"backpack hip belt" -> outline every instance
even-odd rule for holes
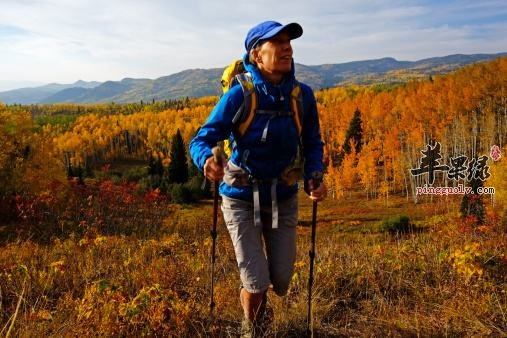
[[[276,190],[277,185],[279,182],[286,184],[287,181],[281,177],[272,179],[258,179],[249,174],[244,170],[229,160],[224,169],[225,174],[223,180],[228,185],[237,187],[246,186],[251,186],[253,191],[254,221],[255,226],[260,226],[261,222],[260,209],[261,211],[259,191],[259,184],[266,183],[270,184],[271,203],[272,213],[272,228],[278,228],[278,202]]]

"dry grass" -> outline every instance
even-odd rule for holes
[[[78,224],[71,225],[72,215],[67,216],[68,230],[56,236],[39,233],[46,221],[59,222],[58,217],[36,217],[38,232],[29,231],[30,217],[22,223],[1,227],[3,241],[0,256],[0,328],[12,326],[12,333],[17,336],[203,336],[227,336],[235,333],[242,314],[238,300],[239,282],[232,247],[224,226],[220,224],[217,251],[215,300],[217,304],[213,320],[209,315],[209,231],[212,206],[209,201],[189,206],[170,205],[161,200],[149,214],[146,203],[128,204],[130,213],[140,212],[142,226],[129,224],[124,232],[120,220],[125,218],[126,205],[113,206],[109,209],[90,202],[90,196],[83,196],[83,200],[75,199],[73,206],[88,205]],[[479,228],[460,219],[457,213],[458,201],[444,198],[416,205],[400,197],[392,196],[386,208],[385,201],[365,200],[359,192],[344,200],[329,200],[319,205],[319,215],[314,293],[315,329],[320,336],[507,336],[506,256],[507,230],[488,205],[488,223]],[[279,337],[304,335],[306,324],[308,256],[310,234],[311,204],[301,195],[297,265],[290,292],[284,299],[270,294],[270,306],[274,309],[273,335]],[[378,223],[387,216],[407,214],[419,230],[405,235],[394,235],[380,231]]]

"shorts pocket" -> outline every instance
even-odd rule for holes
[[[231,230],[236,227],[240,224],[253,223],[253,207],[251,203],[244,201],[223,196],[222,200],[222,204],[221,208],[226,226]]]

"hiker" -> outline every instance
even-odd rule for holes
[[[219,191],[223,201],[221,207],[226,225],[233,243],[241,279],[240,301],[244,311],[243,331],[262,325],[267,298],[267,290],[272,287],[275,294],[282,296],[286,294],[293,274],[296,255],[296,227],[298,219],[298,178],[303,179],[305,190],[313,201],[320,201],[325,198],[327,191],[324,182],[320,182],[322,174],[323,143],[321,139],[316,102],[311,88],[295,79],[291,40],[300,37],[304,31],[297,22],[285,25],[272,21],[265,21],[250,29],[244,42],[246,51],[242,61],[246,72],[239,77],[238,84],[234,85],[222,96],[206,121],[189,145],[191,157],[198,168],[212,181],[221,181]],[[231,139],[232,150],[228,160],[218,161],[211,153],[218,142],[226,139]]]

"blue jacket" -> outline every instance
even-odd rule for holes
[[[240,85],[235,85],[222,96],[205,123],[191,141],[189,145],[191,157],[198,168],[202,171],[206,160],[212,156],[212,149],[217,143],[232,136],[236,144],[233,149],[230,159],[235,165],[239,166],[257,179],[264,180],[259,186],[261,204],[266,205],[271,203],[270,186],[269,180],[279,177],[283,170],[293,162],[297,154],[299,140],[296,127],[291,116],[278,116],[270,121],[265,143],[261,141],[262,133],[271,116],[262,114],[256,114],[246,133],[240,138],[235,136],[232,120],[243,102],[243,92]],[[303,101],[302,142],[305,161],[304,174],[305,180],[310,179],[313,172],[322,172],[323,144],[321,137],[316,103],[312,89],[307,85],[300,83]],[[257,67],[248,62],[248,54],[244,55],[243,61],[247,72],[251,73],[258,98],[257,109],[267,110],[290,111],[290,95],[295,83],[294,69],[288,74],[280,85],[272,85],[262,77]],[[230,197],[247,201],[252,201],[253,192],[251,186],[232,187],[223,182],[220,185],[220,194]],[[298,189],[297,184],[290,186],[279,183],[277,187],[278,202],[284,201],[295,194]]]

